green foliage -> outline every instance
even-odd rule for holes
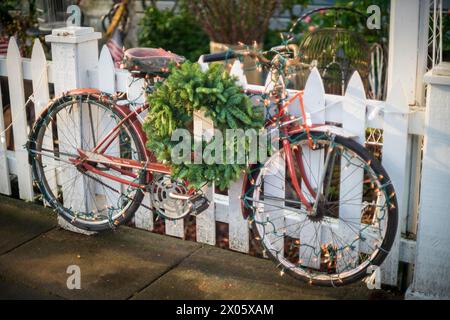
[[[274,30],[270,29],[265,33],[264,38],[263,44],[264,46],[264,50],[269,50],[273,47],[280,45],[282,42],[280,35],[281,30]]]
[[[200,26],[195,22],[195,18],[186,10],[182,9],[177,13],[167,10],[160,10],[155,7],[149,7],[140,22],[140,29],[138,35],[138,41],[140,46],[148,47],[163,48],[183,56],[192,61],[196,61],[200,55],[209,52],[209,39]]]
[[[24,3],[18,0],[2,0],[0,3],[0,36],[16,36],[21,53],[25,57],[29,57],[31,54],[33,39],[27,32],[28,29],[37,25],[37,17],[35,0],[31,0]]]
[[[290,11],[292,14],[293,7],[296,5],[306,6],[312,0],[282,0],[282,9]]]
[[[305,20],[298,24],[294,32],[301,38],[303,34],[309,32],[311,27],[316,28],[323,28],[337,26],[361,34],[369,44],[374,43],[379,43],[385,46],[388,46],[389,24],[389,17],[390,1],[384,0],[363,0],[359,1],[337,0],[334,6],[339,7],[347,7],[358,11],[367,16],[367,8],[371,5],[378,5],[381,10],[381,30],[369,30],[366,25],[366,20],[362,17],[354,13],[346,11],[338,11],[332,10],[314,13],[311,16],[311,21]],[[281,43],[280,33],[288,30],[271,30],[265,34],[265,48],[268,49]],[[298,4],[304,6],[311,2],[310,0],[285,0],[285,8],[291,12],[294,5]],[[292,24],[298,17],[292,15]]]
[[[3,1],[5,2],[0,2],[0,25],[3,27],[7,26],[8,24],[12,23],[13,19],[13,18],[9,13],[9,11],[14,9],[13,1]]]
[[[157,84],[154,91],[148,98],[151,109],[145,120],[143,127],[148,137],[147,147],[152,151],[159,161],[170,162],[172,150],[179,141],[171,141],[171,136],[176,128],[193,128],[193,111],[203,111],[205,115],[213,120],[216,129],[223,130],[230,128],[237,128],[245,130],[250,128],[259,129],[263,126],[264,121],[261,108],[255,107],[247,96],[242,92],[242,88],[236,84],[236,79],[226,72],[221,64],[211,65],[208,71],[202,72],[198,64],[186,62],[179,68],[172,67],[170,76],[163,82]],[[206,182],[215,182],[220,189],[225,189],[236,179],[246,167],[244,164],[197,164],[184,163],[172,165],[172,174],[177,177],[186,179],[191,185],[199,187]],[[248,151],[248,144],[244,141],[236,141],[233,147],[237,149],[240,143],[244,143],[244,149]],[[224,153],[231,146],[224,146]]]
[[[443,50],[446,51],[447,51],[447,55],[449,55],[448,51],[450,51],[450,8],[446,13],[444,10],[443,15]],[[444,60],[448,61],[448,60],[450,57],[447,56]]]
[[[270,29],[265,33],[263,44],[265,50],[270,50],[271,48],[282,44],[282,40],[279,32],[284,32],[288,30]],[[295,17],[296,18],[293,12],[295,6],[299,5],[304,8],[312,1],[310,0],[281,0],[281,11],[287,11],[291,17]],[[290,28],[290,25],[287,27]]]
[[[359,1],[337,0],[335,6],[338,7],[347,7],[358,11],[368,17],[367,8],[372,5],[376,5],[380,7],[381,11],[381,30],[371,30],[366,27],[366,18],[348,11],[342,11],[330,10],[313,14],[309,23],[303,22],[296,29],[297,32],[306,32],[310,26],[321,28],[337,26],[360,34],[365,38],[368,43],[379,43],[385,45],[388,43],[390,7],[390,1],[382,0],[363,0]]]

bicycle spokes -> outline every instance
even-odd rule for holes
[[[130,129],[111,108],[85,96],[69,97],[53,108],[45,118],[39,124],[34,143],[35,148],[29,151],[36,160],[37,171],[47,199],[61,209],[69,212],[73,219],[80,219],[93,222],[107,220],[114,225],[116,220],[132,203],[135,195],[142,185],[142,167],[133,167],[112,162],[94,161],[91,150],[111,132],[107,145],[103,145],[102,154],[95,154],[104,158],[110,157],[140,164],[143,159],[135,136]]]
[[[338,143],[324,134],[321,138],[315,137],[313,149],[306,138],[292,142],[270,158],[260,169],[260,173],[251,188],[245,195],[244,200],[253,208],[253,217],[257,230],[266,249],[279,260],[283,269],[288,269],[312,280],[314,279],[335,281],[342,277],[348,276],[362,265],[369,264],[380,248],[385,236],[389,197],[386,192],[383,180],[361,156],[346,146]]]

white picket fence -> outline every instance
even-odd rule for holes
[[[408,212],[409,203],[418,197],[409,194],[411,163],[408,146],[412,135],[423,135],[423,112],[410,112],[400,83],[386,101],[367,100],[362,80],[357,72],[353,75],[344,96],[326,95],[320,74],[314,68],[307,82],[304,92],[304,100],[307,112],[311,113],[313,123],[333,122],[342,124],[343,128],[355,134],[362,144],[366,138],[366,128],[383,129],[383,140],[382,161],[396,189],[399,208],[399,226],[397,238],[388,259],[382,267],[383,282],[396,286],[399,265],[399,261],[414,264],[415,241],[405,239],[400,235],[406,231],[406,223],[408,215],[417,215],[417,212]],[[120,92],[128,92],[128,99],[143,102],[142,82],[136,81],[131,84],[131,76],[128,71],[115,68],[110,54],[106,46],[101,50],[100,57],[93,62],[69,63],[56,59],[72,59],[58,53],[56,43],[52,43],[53,61],[46,61],[43,49],[39,39],[35,41],[31,59],[21,58],[16,42],[12,37],[9,44],[7,58],[0,57],[0,76],[7,76],[8,80],[12,113],[15,151],[8,151],[3,137],[0,146],[0,193],[11,195],[10,174],[17,175],[21,199],[30,201],[34,199],[32,178],[27,152],[24,148],[29,130],[26,121],[24,89],[23,80],[32,80],[34,95],[33,99],[36,116],[49,101],[49,83],[55,83],[55,94],[74,88],[73,86],[63,87],[68,80],[61,76],[65,71],[60,69],[67,65],[67,77],[74,77],[70,70],[71,65],[84,69],[79,77],[84,77],[83,87],[93,87],[109,93]],[[196,217],[196,238],[198,242],[215,245],[216,241],[216,221],[227,223],[229,227],[229,249],[249,253],[249,225],[242,215],[238,199],[241,193],[242,181],[236,181],[228,191],[228,196],[215,194],[212,187],[203,190],[213,203],[205,212]],[[135,227],[151,231],[154,227],[153,213],[141,207],[134,217]],[[166,235],[184,238],[184,221],[165,221]],[[194,131],[198,133],[207,128],[211,128],[211,123],[195,114]],[[238,68],[233,68],[241,82],[246,82]],[[0,133],[4,130],[3,114],[0,112]],[[298,105],[292,105],[290,112],[298,115]],[[262,90],[264,88],[250,85],[249,88]],[[150,200],[147,195],[144,200],[150,206]],[[97,52],[89,53],[96,57]]]

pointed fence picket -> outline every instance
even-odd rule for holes
[[[0,194],[11,195],[11,186],[9,174],[9,169],[7,155],[6,135],[4,122],[3,111],[3,103],[1,98],[0,101],[0,157]],[[0,88],[0,98],[2,95],[1,86]]]
[[[28,162],[28,153],[24,146],[26,145],[27,141],[28,133],[27,116],[25,106],[24,88],[23,75],[22,60],[18,46],[14,38],[11,38],[9,42],[6,62],[8,75],[8,82],[10,93],[10,97],[12,118],[14,122],[14,126],[12,127],[14,135],[14,147],[17,165],[20,169],[17,173],[18,179],[20,198],[24,200],[32,201],[34,196],[32,178],[31,168]]]
[[[216,241],[216,229],[215,206],[211,205],[201,214],[196,216],[196,236],[197,242],[206,243],[206,244],[215,245]],[[205,117],[203,112],[197,110],[194,114],[194,130],[194,140],[198,141],[198,145],[201,146],[202,139],[205,141],[210,141],[214,134],[214,124],[209,118]],[[203,187],[202,191],[209,201],[213,204],[215,195],[214,190],[214,183]],[[199,161],[203,161],[201,157]]]
[[[28,154],[25,148],[29,131],[27,120],[27,114],[31,113],[32,109],[31,101],[34,102],[35,115],[38,116],[42,109],[49,103],[49,88],[48,84],[53,81],[51,74],[51,66],[47,63],[43,49],[39,40],[35,40],[31,59],[26,59],[21,57],[15,38],[11,38],[8,47],[8,53],[6,57],[0,57],[0,76],[8,76],[9,98],[11,108],[13,125],[9,128],[14,134],[14,151],[7,150],[6,143],[6,136],[3,112],[0,115],[0,193],[4,194],[11,195],[11,185],[10,174],[17,175],[18,179],[19,197],[24,200],[33,200],[33,186],[31,173],[31,169],[28,163]],[[24,80],[31,80],[34,94],[32,98],[28,101],[29,97],[25,97],[24,86]],[[1,100],[0,102],[1,110],[3,110],[3,105]],[[3,95],[0,88],[0,96]],[[27,101],[27,109],[24,108]]]
[[[239,180],[235,181],[230,187],[228,191],[228,214],[229,234],[229,248],[237,251],[246,253],[249,252],[249,226],[247,220],[243,218],[243,214],[240,201],[236,201],[236,199],[240,199],[241,196],[243,179],[245,179],[245,174],[242,174]],[[245,89],[248,85],[247,80],[244,74],[243,67],[240,61],[236,60],[233,65],[229,73],[237,78],[237,83]]]
[[[33,46],[31,58],[32,69],[31,69],[34,98],[34,107],[36,116],[39,116],[50,100],[47,70],[47,60],[43,48],[39,39],[36,39]],[[47,171],[48,183],[54,194],[57,194],[57,174],[55,169],[56,161],[53,159],[45,158],[42,160],[48,168],[54,168]],[[44,136],[43,147],[46,149],[53,150],[53,134]]]
[[[303,100],[306,112],[310,113],[312,123],[325,123],[325,92],[323,82],[318,69],[314,67],[305,85]],[[301,263],[303,263],[310,267],[318,269],[320,266],[320,256],[322,240],[322,228],[318,225],[314,223],[302,223],[303,227],[299,230],[297,230],[297,234],[295,238],[299,238],[300,243],[312,243],[309,241],[313,240],[314,248],[301,246],[299,249],[299,257],[313,257]],[[302,146],[302,151],[303,159],[307,162],[309,167],[306,171],[307,178],[311,183],[312,188],[317,189],[317,178],[324,160],[324,150],[312,150],[306,146]],[[297,102],[289,112],[295,116],[301,116],[300,106]],[[305,197],[313,202],[313,198],[305,188]],[[307,219],[306,215],[302,218]]]
[[[360,221],[362,207],[345,203],[345,198],[354,199],[356,203],[362,203],[363,191],[364,168],[360,168],[356,170],[346,170],[344,162],[341,162],[340,185],[339,191],[341,204],[339,207],[339,228],[343,243],[353,243],[355,247],[344,251],[340,260],[338,256],[337,269],[340,270],[357,259],[360,251],[359,242],[357,238],[355,240],[355,231],[359,232],[361,230],[352,230],[356,227],[347,221]],[[356,139],[360,144],[364,144],[365,140],[366,118],[366,96],[363,83],[358,73],[355,72],[348,84],[343,105],[343,118],[342,125],[344,129],[355,135]]]
[[[101,51],[98,66],[98,89],[103,92],[110,94],[115,94],[115,68],[113,60],[105,44]],[[99,114],[95,110],[93,116],[95,123],[99,123],[99,126],[97,134],[110,132],[115,127],[115,122],[110,120],[107,116]],[[99,200],[103,197],[116,204],[119,200],[119,194],[110,189],[105,188],[97,183],[95,188],[98,200]],[[107,150],[108,154],[120,156],[120,144],[119,137],[116,137],[108,148]],[[101,181],[110,185],[113,189],[123,191],[122,185],[119,182],[110,180],[105,178],[100,178]],[[98,135],[95,139],[102,139]]]
[[[410,113],[399,84],[394,85],[386,101],[367,100],[360,76],[356,73],[351,77],[345,96],[338,96],[325,94],[321,77],[318,71],[313,69],[305,86],[303,100],[313,123],[330,122],[340,124],[355,136],[358,142],[365,143],[365,129],[372,128],[383,129],[383,163],[396,189],[400,214],[398,234],[388,259],[384,264],[382,270],[383,282],[390,284],[396,284],[399,261],[404,261],[410,263],[414,261],[414,242],[406,242],[400,235],[405,226],[407,213],[408,195],[409,146],[408,142],[412,134],[423,135],[422,112]],[[56,79],[55,90],[57,94],[73,87],[72,83],[67,83],[60,73],[53,74],[50,70],[64,68],[64,61],[46,62],[40,41],[35,42],[31,60],[21,58],[15,40],[10,40],[7,58],[0,58],[0,76],[8,76],[13,117],[13,127],[15,138],[15,152],[7,151],[3,138],[0,144],[0,193],[10,194],[9,173],[18,174],[20,197],[25,200],[33,200],[31,172],[28,163],[28,155],[24,147],[28,133],[24,103],[23,79],[32,80],[34,93],[33,99],[37,115],[49,101],[49,84]],[[250,235],[248,222],[243,218],[239,201],[244,176],[239,180],[234,182],[228,191],[228,195],[215,194],[213,186],[205,187],[204,191],[211,202],[210,209],[196,217],[197,241],[209,244],[216,244],[216,221],[229,224],[229,248],[241,252],[249,252]],[[115,68],[108,49],[103,47],[96,68],[88,69],[87,74],[90,86],[111,94],[118,92],[126,92],[129,99],[134,101],[137,105],[145,101],[142,80],[136,81],[128,71]],[[294,238],[316,236],[318,249],[330,235],[329,227],[323,227],[319,230],[313,229],[301,232],[287,228],[286,232]],[[136,227],[153,231],[154,212],[142,206],[135,214],[134,222]],[[248,85],[238,61],[230,69],[243,87],[260,91],[275,84],[269,74],[265,86]],[[212,123],[197,111],[194,116],[194,130],[196,135],[209,134],[207,129],[213,129]],[[165,234],[183,238],[186,230],[184,221],[167,221],[165,223]],[[324,157],[323,150],[304,150],[312,160],[322,161]],[[280,165],[274,175],[285,175],[284,159],[279,159]],[[290,106],[289,112],[294,115],[300,115],[298,101]],[[7,160],[15,159],[20,170],[12,172]],[[264,190],[284,196],[285,186],[278,186],[277,190]],[[151,206],[150,196],[146,194],[143,202],[147,207]],[[355,209],[342,212],[350,217],[356,213]],[[3,131],[4,123],[0,113],[0,130]],[[366,250],[361,242],[356,252]],[[58,51],[53,58],[58,59],[64,55]],[[201,63],[202,69],[206,71],[208,64]],[[318,260],[310,262],[311,266],[317,265]],[[355,183],[362,180],[360,172]],[[292,96],[298,92],[293,90],[288,92]],[[60,179],[55,171],[55,180]],[[360,194],[359,188],[354,194]],[[68,128],[57,128],[62,131]],[[287,226],[291,223],[283,221]],[[345,188],[345,182],[340,187]]]
[[[394,186],[398,204],[398,221],[397,235],[392,248],[387,258],[382,267],[382,279],[383,283],[394,286],[398,285],[398,271],[400,252],[400,247],[401,233],[406,231],[406,225],[408,204],[409,188],[410,157],[411,135],[408,135],[408,120],[409,108],[402,84],[400,82],[396,82],[388,93],[385,111],[383,138],[383,151],[382,164],[386,170]]]
[[[126,82],[125,88],[128,88],[127,92],[129,100],[135,100],[139,103],[143,103],[142,82],[134,82],[131,89],[129,84],[132,80],[128,72],[119,72],[124,70],[116,70],[112,57],[109,50],[105,44],[101,50],[96,74],[91,74],[91,86],[97,88],[103,92],[110,94],[114,94],[119,91],[126,91],[118,89],[118,81]],[[145,192],[143,202],[145,206],[141,206],[136,212],[134,218],[134,223],[137,228],[152,231],[153,229],[153,212],[145,207],[151,207],[150,195]],[[123,190],[122,186],[117,182],[109,181],[116,190]],[[108,194],[107,196],[114,198],[118,195]],[[105,132],[108,132],[108,128],[105,128]],[[111,148],[114,148],[114,144],[112,144]]]

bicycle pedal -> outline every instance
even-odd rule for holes
[[[191,206],[191,214],[196,215],[194,216],[198,215],[204,211],[209,207],[210,203],[210,202],[206,197],[201,194],[196,194],[189,198],[188,201],[190,202]]]

